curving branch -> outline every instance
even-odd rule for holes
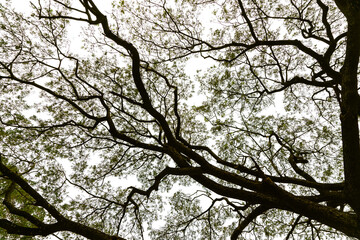
[[[127,206],[132,204],[135,209],[135,219],[140,223],[139,204],[134,197],[136,193],[148,198],[168,175],[181,176],[189,176],[202,186],[229,199],[236,199],[246,203],[244,208],[235,208],[239,211],[260,205],[243,220],[233,232],[232,239],[236,239],[245,228],[260,215],[272,208],[291,211],[326,224],[351,236],[360,237],[357,218],[350,212],[340,211],[329,204],[323,205],[334,199],[343,204],[347,203],[349,199],[351,205],[357,212],[360,208],[356,200],[359,195],[358,189],[352,194],[349,182],[356,183],[359,178],[350,173],[351,165],[358,169],[358,155],[350,156],[352,146],[358,144],[358,135],[352,133],[345,123],[357,124],[357,117],[354,111],[358,104],[354,97],[357,88],[353,77],[351,83],[352,88],[341,87],[342,107],[344,131],[355,143],[348,140],[344,143],[347,160],[347,178],[345,183],[319,183],[309,174],[298,167],[294,158],[296,153],[285,140],[273,132],[270,136],[260,135],[266,139],[275,136],[278,145],[290,154],[289,162],[292,169],[299,177],[284,177],[278,170],[276,176],[265,173],[261,166],[261,156],[250,157],[255,167],[248,167],[244,164],[233,163],[238,159],[231,159],[225,153],[223,158],[207,146],[193,145],[181,135],[183,126],[179,112],[179,98],[178,87],[171,83],[165,74],[144,64],[138,48],[131,42],[117,32],[113,31],[107,18],[98,8],[93,0],[79,0],[83,10],[73,8],[60,1],[55,2],[82,17],[50,12],[39,3],[38,14],[41,19],[68,19],[101,26],[104,36],[126,52],[125,56],[131,60],[131,77],[138,93],[137,99],[127,96],[123,92],[122,86],[118,86],[120,91],[110,91],[110,96],[121,101],[120,107],[105,97],[105,93],[89,83],[81,76],[79,68],[80,64],[76,58],[67,57],[76,62],[74,73],[75,82],[60,69],[60,65],[56,68],[40,60],[37,62],[56,71],[68,86],[71,97],[63,93],[33,81],[24,80],[13,72],[14,59],[9,63],[0,63],[3,71],[7,71],[7,76],[0,76],[2,80],[8,79],[24,85],[35,87],[74,108],[77,114],[95,123],[90,125],[68,121],[50,126],[32,127],[41,131],[48,131],[54,128],[73,126],[94,130],[98,125],[103,125],[110,141],[133,148],[137,148],[169,156],[178,167],[173,168],[167,167],[157,174],[152,185],[145,190],[132,187],[124,205],[107,198],[98,196],[77,183],[70,182],[91,196],[119,206],[123,209],[120,223],[125,214]],[[357,67],[357,61],[350,59],[340,74],[328,61],[339,43],[346,35],[349,39],[358,40],[359,30],[355,31],[357,35],[342,34],[334,37],[327,18],[329,8],[320,0],[316,3],[322,10],[322,21],[328,39],[315,37],[310,29],[304,30],[305,36],[321,40],[329,46],[324,54],[316,52],[299,40],[268,40],[259,36],[252,20],[243,5],[243,1],[238,0],[238,4],[253,41],[249,44],[234,41],[226,44],[215,46],[188,33],[182,33],[196,49],[190,49],[190,53],[209,53],[221,50],[235,49],[236,55],[230,59],[215,59],[220,61],[233,62],[254,49],[266,47],[272,51],[270,55],[279,71],[288,71],[281,64],[273,49],[279,46],[296,48],[314,60],[314,65],[322,70],[312,72],[312,79],[296,76],[289,80],[285,74],[280,76],[280,85],[277,89],[269,90],[251,67],[250,71],[264,90],[255,91],[261,95],[265,93],[270,94],[288,89],[297,84],[303,84],[323,88],[337,88],[346,84],[348,74],[356,75],[353,69]],[[0,220],[0,226],[10,233],[24,233],[30,235],[45,235],[59,231],[69,231],[93,239],[120,239],[68,219],[45,199],[20,176],[0,162],[0,170],[4,177],[8,178],[12,183],[3,202],[11,214],[24,218],[35,227],[31,228],[18,225],[6,219]],[[37,205],[45,209],[52,218],[58,222],[54,224],[46,224],[11,203],[11,194],[13,186],[18,186],[34,199]],[[161,78],[166,87],[167,93],[172,92],[172,107],[165,106],[166,110],[172,109],[174,122],[157,107],[143,75],[144,70]],[[320,195],[297,195],[286,188],[292,185],[318,190]],[[100,107],[97,115],[83,107],[82,103],[90,103],[93,99]],[[133,116],[121,104],[126,104],[146,115],[149,119]],[[133,135],[120,130],[117,123],[125,119]],[[76,84],[87,86],[86,95],[82,95]],[[313,27],[312,23],[301,18],[302,12],[297,8],[299,16],[295,20],[303,21]],[[158,137],[150,132],[152,126],[158,127]],[[167,14],[175,24],[176,20],[167,10]],[[181,28],[176,26],[177,34],[181,35]],[[138,123],[143,124],[140,130],[135,127]],[[134,120],[137,124],[131,124],[128,119]],[[15,58],[23,52],[21,48]],[[359,51],[355,44],[352,49]],[[112,167],[105,175],[114,170]]]
[[[245,228],[260,215],[263,214],[271,208],[261,205],[260,205],[251,212],[243,221],[239,222],[239,224],[233,232],[231,236],[231,240],[236,240]]]
[[[9,234],[13,234],[33,236],[38,236],[36,235],[45,236],[60,231],[69,231],[83,236],[89,239],[96,240],[96,239],[101,240],[102,239],[106,240],[110,239],[119,240],[124,240],[126,239],[116,236],[111,236],[95,229],[68,219],[61,214],[55,207],[44,198],[21,177],[7,167],[2,161],[0,153],[0,172],[10,180],[11,184],[4,201],[5,205],[11,213],[24,218],[35,225],[35,228],[21,226],[6,219],[0,219],[0,227],[5,229]],[[43,223],[35,217],[24,211],[17,208],[10,203],[10,196],[12,189],[16,184],[20,187],[35,200],[34,205],[44,208],[57,222],[53,224],[47,224]]]

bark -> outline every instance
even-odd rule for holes
[[[348,22],[347,43],[346,56],[342,72],[341,93],[342,97],[341,108],[341,123],[342,131],[343,153],[344,162],[345,184],[345,195],[350,205],[359,217],[360,213],[360,155],[359,138],[358,115],[358,109],[359,105],[358,98],[358,85],[357,74],[359,61],[360,45],[360,19],[358,10],[353,8],[348,1],[342,0],[335,1],[346,17]]]

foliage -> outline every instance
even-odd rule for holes
[[[0,235],[2,239],[49,239],[55,236],[60,239],[227,239],[339,239],[360,238],[359,218],[360,214],[360,155],[358,121],[359,110],[357,81],[360,50],[360,14],[351,0],[228,0],[152,0],[114,1],[111,5],[91,0],[40,0],[31,4],[31,10],[22,13],[11,7],[12,0],[0,5],[0,199]]]

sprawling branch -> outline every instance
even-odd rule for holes
[[[13,234],[33,236],[39,235],[44,236],[60,231],[70,231],[88,238],[89,239],[112,239],[125,240],[122,238],[109,235],[79,223],[70,220],[66,218],[50,203],[45,199],[20,176],[11,170],[3,163],[0,154],[0,172],[10,180],[12,184],[16,184],[20,187],[36,201],[33,205],[43,207],[57,222],[53,224],[46,224],[42,222],[26,212],[16,208],[9,201],[10,195],[6,198],[4,203],[8,208],[10,212],[26,219],[38,227],[34,228],[20,226],[6,219],[0,219],[0,227],[4,228],[9,234]]]
[[[253,204],[264,204],[269,208],[275,207],[301,213],[311,218],[325,222],[329,225],[339,227],[337,223],[346,221],[350,222],[349,227],[342,227],[342,231],[349,231],[352,227],[354,223],[352,217],[328,207],[321,206],[302,197],[298,197],[285,191],[274,183],[270,177],[262,176],[263,182],[250,180],[233,173],[226,171],[214,166],[207,160],[192,149],[176,140],[170,127],[167,121],[163,115],[155,109],[151,101],[148,91],[145,86],[141,74],[141,61],[139,53],[136,47],[111,31],[106,16],[101,13],[92,0],[86,0],[81,2],[86,11],[95,16],[96,20],[93,20],[88,13],[88,24],[101,24],[105,36],[113,41],[118,45],[127,50],[132,61],[132,75],[134,83],[142,98],[142,107],[152,116],[153,116],[162,128],[168,141],[165,151],[176,163],[182,169],[186,169],[191,167],[187,159],[191,159],[201,167],[201,172],[194,174],[188,174],[195,180],[205,187],[221,195],[247,201]],[[339,83],[340,74],[331,68],[329,64],[324,57],[308,47],[298,40],[260,40],[256,37],[255,30],[246,14],[244,16],[254,39],[254,44],[247,44],[234,42],[216,47],[206,43],[209,49],[205,51],[214,51],[224,49],[231,47],[239,47],[244,49],[239,55],[243,54],[252,49],[262,46],[292,46],[296,48],[315,59],[326,73],[335,80],[322,82],[314,81],[309,81],[299,77],[295,78],[289,82],[285,83],[284,89],[288,86],[297,83],[304,83],[309,85],[325,87],[330,87],[335,84]],[[208,174],[224,181],[246,188],[255,192],[238,189],[219,184],[204,175]],[[145,191],[136,190],[134,191],[148,196],[152,190],[156,189],[165,172],[158,176],[158,180],[149,190]],[[309,182],[315,182],[314,179],[308,176],[293,163],[294,170],[302,176]],[[110,130],[113,136],[117,136],[115,124],[108,119]],[[39,17],[51,19],[60,18],[63,16],[46,16],[42,15]],[[348,232],[349,235],[357,235],[357,231],[351,233]],[[246,13],[240,2],[244,14]]]
[[[297,149],[303,148],[311,134],[323,135],[330,140],[321,142],[314,141],[314,158],[325,158],[322,154],[332,151],[320,149],[335,137],[327,136],[328,127],[318,128],[309,121],[305,125],[313,125],[308,132],[294,128],[288,132],[290,123],[285,121],[277,125],[258,120],[252,124],[260,131],[233,129],[230,124],[220,124],[219,136],[211,135],[219,143],[216,148],[211,148],[202,143],[195,145],[193,141],[206,142],[206,130],[192,130],[197,126],[186,126],[187,122],[194,123],[188,116],[182,115],[180,91],[183,86],[175,84],[157,65],[163,61],[144,61],[143,46],[136,46],[139,39],[160,49],[172,50],[142,35],[133,39],[123,36],[118,26],[117,32],[93,0],[79,0],[80,8],[75,8],[62,1],[54,0],[58,5],[67,10],[63,13],[44,7],[39,0],[37,10],[40,20],[52,23],[61,20],[71,20],[100,26],[105,40],[103,45],[112,49],[122,49],[112,52],[130,61],[129,67],[122,72],[117,68],[118,61],[114,60],[115,67],[102,71],[88,63],[62,52],[55,36],[49,37],[41,32],[41,36],[54,48],[57,56],[47,60],[24,48],[14,50],[10,61],[0,61],[0,79],[7,87],[14,83],[39,90],[54,101],[66,105],[77,119],[63,120],[61,116],[42,125],[31,126],[31,121],[25,123],[11,119],[12,113],[0,117],[0,123],[9,129],[34,130],[43,134],[58,130],[81,129],[94,143],[89,148],[82,135],[79,150],[112,149],[104,153],[105,158],[111,158],[106,169],[93,169],[94,176],[83,178],[73,174],[81,184],[69,178],[67,182],[79,188],[92,198],[120,208],[112,211],[119,217],[117,232],[121,227],[131,205],[135,208],[131,219],[139,224],[140,232],[143,233],[140,209],[144,199],[151,200],[152,194],[159,189],[167,176],[189,177],[207,190],[223,197],[240,201],[246,206],[242,210],[226,200],[227,205],[239,211],[254,209],[234,230],[231,239],[237,239],[247,226],[268,209],[278,209],[292,212],[327,225],[350,236],[360,237],[358,218],[360,211],[360,181],[358,113],[357,73],[360,50],[359,43],[360,33],[358,29],[359,17],[355,16],[346,0],[336,2],[349,20],[348,33],[333,30],[329,14],[330,8],[320,0],[313,4],[320,9],[320,28],[311,20],[306,18],[304,13],[311,1],[301,6],[291,0],[291,7],[295,8],[295,15],[287,18],[268,15],[258,3],[252,2],[254,8],[247,8],[246,1],[238,0],[233,12],[241,12],[241,26],[249,32],[247,37],[242,36],[218,44],[203,40],[194,33],[162,4],[163,15],[155,15],[161,18],[169,18],[169,22],[154,24],[167,34],[173,34],[185,43],[170,61],[176,61],[190,54],[206,54],[238,74],[234,75],[216,72],[214,79],[206,79],[205,84],[216,86],[213,90],[214,94],[204,112],[211,118],[237,125],[242,121],[247,127],[245,114],[253,121],[252,115],[258,110],[248,110],[246,104],[252,103],[255,109],[263,96],[283,92],[294,92],[303,85],[328,93],[330,103],[333,92],[340,103],[345,176],[345,182],[337,175],[332,182],[329,175],[315,176],[321,163],[316,163],[316,169],[302,165],[310,161],[299,161]],[[33,236],[44,236],[60,231],[68,231],[92,239],[120,239],[70,219],[46,199],[21,176],[2,163],[0,158],[1,177],[10,183],[3,202],[10,214],[26,220],[29,224],[25,226],[6,219],[0,219],[0,226],[9,233]],[[142,183],[147,182],[147,187],[130,187],[128,192],[121,190],[110,197],[100,191],[107,186],[102,182],[108,177],[118,177],[133,170],[146,169],[138,176]],[[35,201],[35,205],[45,210],[54,223],[47,224],[12,202],[15,187],[20,188]],[[276,39],[267,28],[268,19],[293,21],[303,39]],[[27,54],[38,65],[47,70],[33,78],[21,77],[18,69],[23,63],[22,56]],[[326,46],[321,51],[306,44],[306,40],[317,40]],[[338,71],[342,62],[341,49],[345,36],[347,45],[344,67]],[[74,70],[65,70],[61,64],[64,59],[74,64]],[[52,78],[55,73],[57,81],[40,85],[40,78]],[[299,52],[308,59],[292,62],[293,55]],[[231,88],[229,96],[220,94],[223,88]],[[78,168],[85,172],[87,163],[83,160]],[[130,149],[148,156],[129,155]],[[166,167],[170,159],[177,167]],[[243,134],[250,137],[254,144],[244,139]],[[66,92],[62,87],[56,88],[55,84],[66,85]],[[299,99],[307,94],[307,89],[298,91],[303,94]],[[50,61],[59,62],[58,66],[51,66]],[[48,112],[62,111],[60,106]],[[203,212],[188,223],[203,216]],[[338,205],[351,207],[338,209]],[[240,103],[243,96],[245,108]],[[196,132],[195,141],[190,137]],[[310,70],[304,75],[302,69]],[[278,128],[279,133],[270,130]],[[74,133],[75,139],[81,134]],[[48,150],[52,154],[57,152]]]
[[[260,205],[260,206],[253,210],[243,221],[239,222],[239,224],[233,232],[231,236],[231,240],[236,240],[245,228],[254,220],[260,215],[267,211],[268,209],[269,208]]]

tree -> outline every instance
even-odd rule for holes
[[[6,236],[43,236],[54,235],[61,239],[146,239],[249,239],[253,238],[318,239],[360,238],[360,158],[358,116],[360,107],[357,82],[360,48],[360,2],[350,0],[241,0],[219,1],[188,0],[178,1],[154,0],[114,1],[111,13],[105,14],[99,2],[91,0],[68,1],[64,0],[40,0],[32,4],[33,12],[30,16],[12,10],[9,2],[1,7],[0,59],[1,125],[0,195],[2,199],[0,226]],[[199,68],[195,76],[190,76],[186,70],[189,62]],[[197,105],[194,95],[204,100]],[[80,36],[76,30],[81,26],[83,30]]]

